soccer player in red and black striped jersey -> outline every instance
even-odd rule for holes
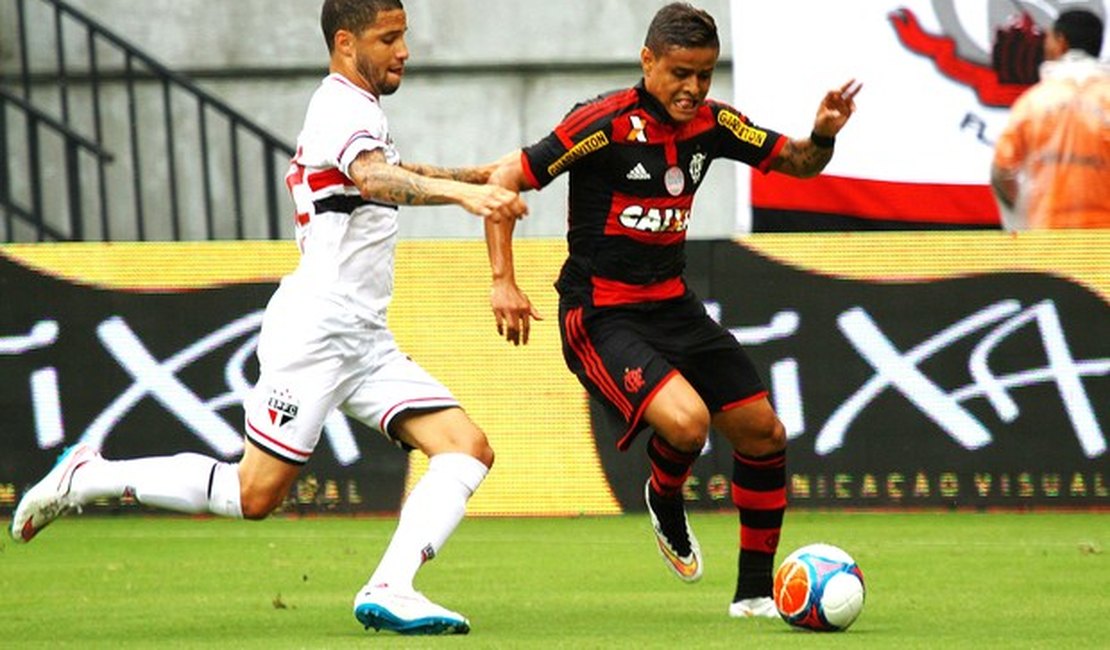
[[[682,2],[663,6],[650,25],[641,54],[643,80],[634,87],[613,92],[576,106],[550,134],[503,162],[490,180],[512,190],[541,189],[563,172],[569,173],[569,254],[556,285],[560,298],[559,315],[565,361],[590,394],[622,417],[628,426],[617,447],[626,450],[641,429],[654,431],[646,444],[651,466],[644,494],[661,552],[669,568],[682,580],[695,581],[702,575],[702,556],[685,514],[681,488],[706,441],[710,425],[726,437],[735,450],[731,494],[740,516],[738,581],[729,611],[731,616],[777,616],[772,599],[772,568],[785,508],[785,433],[754,366],[735,339],[712,319],[684,280],[684,244],[694,196],[711,161],[722,156],[760,169],[804,177],[820,174],[833,155],[834,139],[852,114],[859,85],[853,81],[827,93],[819,105],[811,136],[797,140],[755,125],[734,107],[706,99],[720,51],[716,25],[710,14]],[[527,342],[531,320],[540,316],[515,282],[511,244],[513,222],[486,223],[486,235],[493,275],[492,305],[499,332],[516,345]]]

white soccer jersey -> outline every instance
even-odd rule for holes
[[[386,119],[377,99],[337,73],[324,79],[310,101],[296,155],[285,179],[297,208],[297,239],[302,258],[296,270],[285,278],[265,309],[258,349],[261,377],[244,402],[246,437],[266,452],[291,464],[305,464],[318,444],[324,422],[336,408],[388,436],[395,417],[410,410],[431,410],[459,406],[451,392],[400,350],[386,326],[386,311],[392,295],[394,253],[397,229],[397,207],[364,200],[346,173],[359,153],[381,149],[391,165],[400,161],[389,134]]]
[[[387,119],[376,97],[356,86],[340,74],[333,73],[323,80],[311,99],[286,181],[296,207],[296,239],[301,252],[300,265],[283,283],[294,285],[298,291],[325,297],[376,325],[385,327],[386,311],[392,295],[394,253],[397,230],[397,207],[363,199],[358,189],[347,176],[349,165],[361,152],[381,149],[390,164],[399,164],[400,158],[389,134]]]

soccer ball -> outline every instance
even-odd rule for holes
[[[841,631],[847,629],[857,618],[863,607],[865,596],[864,578],[859,567],[850,555],[838,547],[827,544],[812,544],[797,549],[782,562],[774,575],[774,602],[781,617],[791,626],[816,631]]]

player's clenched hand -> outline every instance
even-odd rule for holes
[[[503,280],[494,282],[491,293],[491,306],[495,316],[498,334],[515,345],[527,344],[529,339],[531,319],[543,320],[543,318],[530,301],[526,294],[513,282]]]
[[[528,211],[527,206],[518,193],[495,185],[468,185],[465,190],[460,203],[466,210],[477,216],[484,217],[496,223],[503,221],[519,219],[525,216]]]

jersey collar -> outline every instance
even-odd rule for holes
[[[660,123],[672,126],[677,124],[660,101],[646,89],[643,78],[636,84],[635,88],[639,96],[641,106],[650,116]]]
[[[333,81],[339,83],[348,87],[359,93],[375,103],[379,103],[376,96],[357,85],[342,74],[338,72],[331,72],[325,79],[325,81]]]

